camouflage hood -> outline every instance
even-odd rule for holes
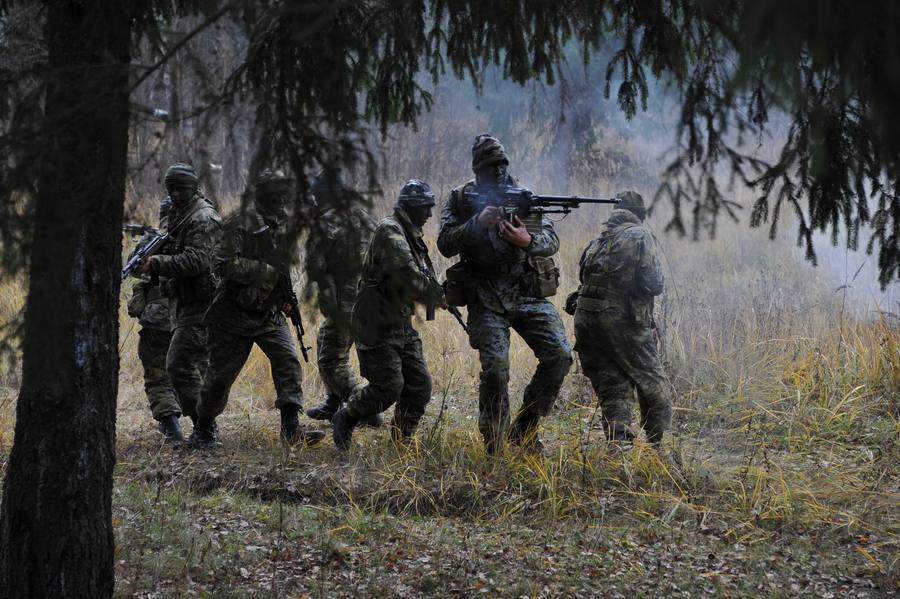
[[[641,225],[642,223],[640,218],[630,210],[621,208],[616,208],[611,213],[608,219],[604,224],[607,229],[611,230],[625,223],[631,223]]]

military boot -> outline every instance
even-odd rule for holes
[[[621,431],[613,433],[608,442],[609,447],[608,452],[610,456],[614,457],[622,455],[628,452],[632,446],[632,440],[626,432]]]
[[[164,444],[169,444],[173,443],[177,444],[183,442],[184,438],[179,421],[178,416],[174,415],[163,416],[159,421],[158,430],[163,436],[163,440]]]
[[[307,430],[302,428],[299,423],[298,415],[300,406],[296,404],[288,404],[280,409],[280,416],[281,424],[280,435],[283,440],[290,445],[293,445],[302,442],[308,445],[320,442],[325,438],[325,433],[320,430]]]
[[[522,450],[532,455],[539,455],[544,453],[544,447],[538,436],[538,426],[541,416],[535,413],[527,411],[522,411],[513,423],[510,429],[508,439],[511,444],[522,448]]]
[[[332,421],[333,425],[333,439],[336,446],[340,449],[347,450],[352,444],[352,435],[354,429],[360,421],[358,417],[350,415],[347,408],[342,408],[334,414]]]
[[[180,446],[193,449],[206,449],[220,444],[217,426],[214,418],[201,418],[196,420],[192,433]]]
[[[316,420],[320,420],[331,421],[335,413],[341,408],[342,404],[341,397],[338,395],[328,395],[323,404],[319,406],[310,408],[306,411],[306,415],[311,419]]]

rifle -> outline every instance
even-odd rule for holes
[[[443,287],[438,281],[426,264],[422,264],[420,267],[421,272],[435,285],[437,286],[443,297],[445,294]],[[448,312],[455,317],[457,321],[468,335],[469,330],[463,318],[461,313],[457,307],[450,305],[447,309]],[[435,319],[435,304],[430,301],[426,308],[426,320],[430,321]]]
[[[294,292],[290,275],[285,269],[281,267],[275,287],[263,304],[263,309],[266,310],[281,300],[290,306],[290,319],[295,328],[300,349],[305,362],[309,362],[308,351],[312,346],[306,346],[304,340],[305,332],[300,314],[298,298]],[[253,232],[254,237],[270,252],[274,252],[276,246],[272,237],[275,232],[267,225]]]
[[[305,332],[300,314],[298,299],[294,292],[290,276],[288,273],[283,270],[279,273],[276,289],[280,290],[281,299],[291,308],[289,317],[295,328],[300,349],[305,362],[309,362],[308,350],[310,350],[312,346],[305,346],[304,339]]]
[[[528,232],[535,236],[542,231],[542,217],[546,214],[560,214],[567,215],[582,204],[617,204],[622,201],[617,198],[610,199],[567,196],[538,195],[526,188],[511,186],[505,186],[482,192],[466,192],[462,206],[472,214],[476,214],[488,206],[500,207],[502,217],[514,224],[514,217],[518,217],[526,226]]]
[[[156,233],[160,230],[149,225],[132,224],[128,224],[123,227],[123,231],[129,233],[133,238],[142,236],[149,232]]]
[[[132,232],[138,227],[147,227],[147,231],[156,234],[144,247],[138,249],[122,270],[122,279],[123,281],[144,263],[145,259],[153,256],[160,252],[174,233],[189,219],[190,214],[187,215],[174,227],[170,229],[163,235],[158,235],[158,229],[144,225],[126,225],[122,230]]]
[[[153,256],[161,251],[175,229],[163,235],[156,235],[144,246],[138,249],[124,267],[122,271],[122,278],[123,282],[129,275],[131,275],[145,262],[146,258]]]

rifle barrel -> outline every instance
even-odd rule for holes
[[[617,204],[622,201],[618,198],[597,198],[574,196],[535,195],[532,199],[534,204],[539,205],[545,202],[563,204],[579,204],[583,203],[590,204]]]

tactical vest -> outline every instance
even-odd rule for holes
[[[635,303],[632,290],[623,290],[615,286],[609,276],[610,258],[618,252],[614,247],[614,238],[622,232],[639,224],[626,222],[604,233],[603,237],[606,242],[605,255],[606,259],[603,264],[603,272],[591,274],[585,277],[583,284],[579,287],[577,305],[578,309],[593,312],[600,312],[612,307],[620,307],[633,315],[637,323],[642,324],[644,320],[648,320],[645,326],[649,326],[649,312],[647,319],[643,318],[644,310],[633,304]]]

